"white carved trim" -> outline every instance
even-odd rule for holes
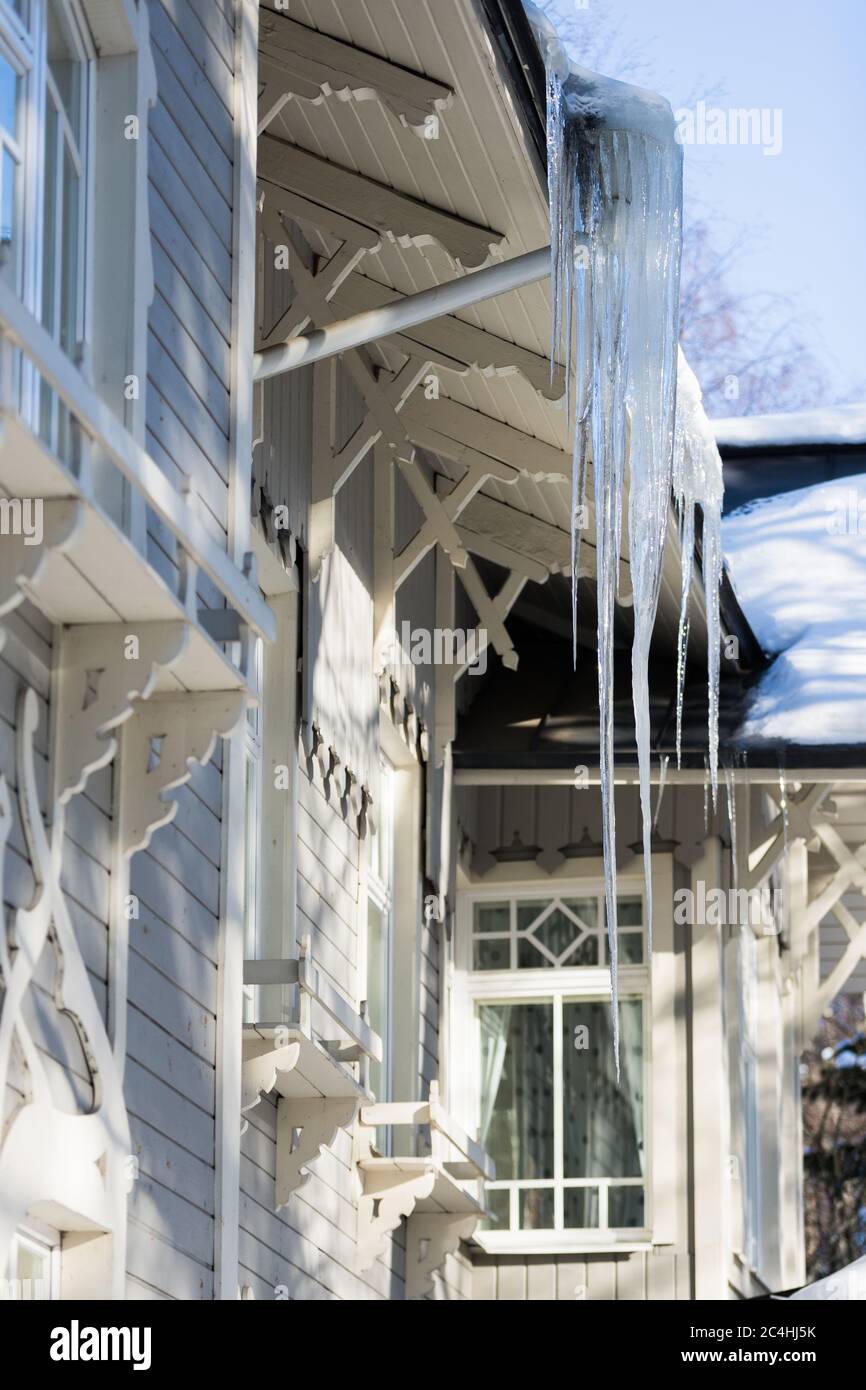
[[[385,1255],[389,1237],[397,1228],[403,1218],[411,1215],[418,1201],[431,1196],[436,1180],[436,1170],[432,1166],[428,1171],[404,1173],[391,1169],[379,1176],[364,1174],[365,1189],[359,1199],[357,1218],[357,1270],[362,1273],[380,1257]]]
[[[39,582],[54,552],[61,553],[71,545],[83,523],[84,511],[81,503],[73,499],[30,499],[40,502],[42,509],[42,538],[39,544],[28,543],[31,539],[17,533],[3,536],[0,546],[0,616],[4,616],[19,606],[28,595],[28,589],[38,596]]]
[[[482,266],[505,239],[502,233],[468,221],[302,148],[265,133],[260,137],[258,147],[258,173],[260,178],[291,191],[322,209],[312,218],[327,225],[327,209],[357,220],[380,236],[386,236],[404,248],[425,246],[437,242],[465,271]]]
[[[259,77],[266,86],[259,104],[259,130],[265,129],[291,97],[319,104],[325,97],[359,101],[377,99],[397,116],[403,125],[420,132],[424,131],[426,119],[451,104],[452,90],[445,84],[296,21],[285,14],[277,14],[261,5]]]
[[[297,1065],[300,1054],[300,1042],[296,1041],[245,1059],[243,1065],[243,1081],[241,1110],[243,1114],[259,1105],[263,1095],[268,1094],[278,1087],[280,1076],[293,1071]],[[242,1130],[246,1129],[245,1121]]]
[[[177,811],[176,799],[163,800],[161,795],[190,781],[192,763],[206,763],[212,754],[217,737],[228,737],[234,732],[244,714],[247,696],[241,691],[155,697],[136,706],[133,715],[124,726],[121,765],[121,850],[128,855],[147,847],[155,830],[171,822]]]
[[[412,1213],[407,1222],[406,1268],[406,1300],[423,1298],[434,1291],[433,1276],[444,1264],[447,1257],[456,1253],[462,1240],[470,1239],[478,1223],[478,1215],[460,1216],[436,1213]]]
[[[23,689],[18,701],[16,743],[19,811],[37,891],[32,908],[16,910],[11,938],[0,928],[0,967],[4,988],[0,1018],[0,1095],[5,1095],[13,1060],[24,1079],[24,1099],[8,1116],[0,1134],[0,1271],[4,1273],[12,1235],[25,1215],[50,1212],[53,1223],[66,1230],[121,1231],[124,1211],[130,1137],[120,1077],[60,886],[63,813],[56,807],[50,843],[43,823],[36,782],[33,741],[39,718],[37,697],[33,689]],[[86,1114],[57,1110],[40,1052],[28,1030],[24,1009],[37,964],[47,945],[55,954],[55,1003],[74,1022],[93,1081],[93,1108]],[[0,896],[6,847],[13,821],[7,781],[0,777]]]
[[[116,750],[117,740],[109,735],[132,715],[135,701],[147,699],[153,690],[160,668],[169,668],[182,656],[189,639],[189,626],[183,622],[91,625],[62,629],[57,670],[57,700],[55,798],[62,805],[83,789],[90,774],[110,763]],[[126,652],[137,652],[137,656],[127,657]]]
[[[277,1212],[286,1205],[291,1195],[309,1180],[309,1167],[322,1152],[332,1144],[339,1130],[351,1125],[359,1104],[355,1097],[300,1100],[280,1098],[277,1107],[275,1206]]]

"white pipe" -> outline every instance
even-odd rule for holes
[[[366,344],[501,294],[543,280],[550,273],[550,247],[545,247],[454,279],[443,284],[288,340],[254,355],[254,381],[261,381]]]

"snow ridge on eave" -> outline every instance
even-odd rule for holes
[[[675,142],[676,123],[670,103],[657,93],[596,73],[574,62],[569,56],[554,26],[544,13],[530,0],[524,0],[524,7],[546,68],[554,72],[564,86],[570,114],[581,117],[588,125],[597,125],[612,129],[644,134],[662,144]]]
[[[807,446],[866,446],[866,403],[853,403],[802,411],[743,417],[720,418],[710,421],[719,447],[750,449]]]
[[[759,681],[740,734],[745,742],[822,747],[863,746],[866,734],[866,479],[856,476],[825,482],[750,504],[723,520],[723,545],[738,599],[764,651],[776,657]]]

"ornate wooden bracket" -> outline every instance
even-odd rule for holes
[[[161,668],[169,668],[180,658],[188,644],[189,626],[181,622],[87,625],[62,629],[58,665],[57,753],[54,796],[61,805],[83,789],[90,774],[107,765],[116,753],[117,739],[111,733],[132,716],[136,701],[150,697]]]
[[[241,1109],[243,1114],[260,1104],[262,1097],[279,1088],[280,1079],[296,1068],[300,1053],[300,1041],[296,1040],[260,1054],[245,1058],[243,1066],[242,1096]],[[248,1125],[244,1120],[242,1133]]]
[[[281,1098],[278,1103],[277,1126],[275,1196],[277,1212],[286,1205],[291,1194],[306,1183],[310,1175],[308,1167],[321,1153],[332,1144],[339,1130],[351,1124],[357,1109],[357,1097],[301,1100]]]
[[[319,103],[327,97],[359,101],[377,99],[397,116],[402,124],[423,134],[429,119],[451,102],[451,88],[421,73],[417,73],[301,23],[284,14],[275,13],[262,5],[260,12],[260,53],[259,76],[265,87],[259,103],[259,132],[265,129],[291,98]]]
[[[433,1291],[433,1276],[444,1264],[447,1257],[457,1252],[461,1240],[469,1240],[477,1226],[477,1215],[461,1216],[446,1214],[416,1212],[409,1216],[407,1225],[406,1274],[406,1296],[408,1300],[422,1298]]]
[[[32,906],[15,912],[11,937],[0,922],[0,976],[3,986],[0,1020],[0,1095],[7,1094],[14,1067],[16,1088],[24,1098],[12,1107],[0,1132],[0,1274],[4,1273],[10,1242],[15,1229],[27,1213],[49,1219],[66,1230],[117,1231],[122,1224],[130,1140],[120,1074],[90,982],[60,883],[62,818],[57,819],[50,841],[38,802],[33,742],[40,715],[35,691],[25,688],[19,698],[16,724],[17,792],[20,817],[36,887]],[[74,1023],[93,1082],[92,1108],[72,1112],[57,1107],[41,1053],[28,1027],[28,998],[37,964],[46,948],[54,954],[55,1005]],[[12,828],[11,802],[5,778],[0,778],[0,894],[7,842]]]
[[[389,1237],[397,1228],[404,1217],[409,1217],[414,1210],[417,1202],[431,1196],[436,1180],[435,1170],[402,1172],[393,1167],[380,1175],[365,1175],[365,1190],[359,1199],[357,1218],[357,1266],[360,1272],[370,1267],[378,1257],[385,1254]]]
[[[39,582],[54,553],[61,553],[71,545],[84,521],[84,507],[78,500],[56,499],[10,499],[10,508],[17,501],[22,508],[28,504],[39,510],[28,516],[22,512],[33,534],[13,533],[3,536],[0,548],[0,618],[14,610],[26,599],[28,588],[38,593]]]
[[[147,847],[155,830],[171,822],[177,811],[176,799],[163,800],[163,794],[189,782],[192,762],[207,763],[218,736],[227,737],[235,730],[245,710],[246,694],[242,691],[226,692],[158,696],[137,705],[123,732],[123,752],[121,768],[121,849],[128,855]]]

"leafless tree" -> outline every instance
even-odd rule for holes
[[[822,1019],[817,1039],[803,1057],[804,1205],[808,1279],[813,1280],[835,1272],[866,1253],[866,1041],[862,995],[838,995],[828,1016]]]
[[[709,416],[736,416],[806,408],[836,400],[825,371],[812,345],[814,335],[786,296],[769,292],[747,293],[738,288],[738,272],[761,233],[753,227],[731,227],[692,201],[685,214],[680,313],[680,339],[704,392],[704,402]],[[656,65],[649,60],[654,40],[643,46],[626,42],[609,0],[592,0],[584,7],[572,0],[538,0],[539,6],[549,16],[576,61],[593,70],[631,83],[648,84]],[[701,81],[700,94],[707,100],[718,100],[718,90]]]

